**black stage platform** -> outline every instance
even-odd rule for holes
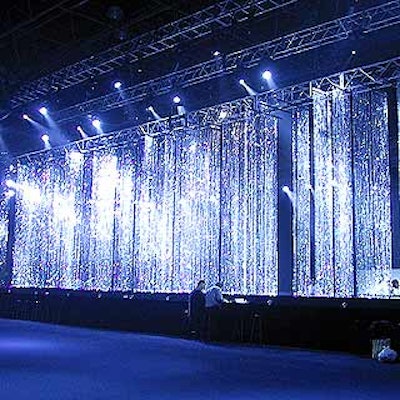
[[[224,305],[218,317],[218,325],[213,334],[212,341],[269,344],[346,351],[362,354],[369,354],[371,350],[370,340],[374,337],[392,337],[394,348],[400,348],[398,343],[400,316],[400,300],[300,298],[288,297],[246,297],[247,304],[230,303]],[[0,317],[38,321],[77,326],[85,326],[177,336],[184,336],[188,334],[187,319],[187,294],[111,293],[56,290],[11,289],[0,292]],[[390,321],[380,325],[380,330],[372,329],[371,324],[375,321]]]

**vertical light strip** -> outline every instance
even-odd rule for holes
[[[315,295],[322,296],[334,296],[334,235],[333,202],[333,159],[332,136],[331,109],[330,97],[327,94],[316,92],[313,97],[314,124],[313,129],[314,151],[314,187],[315,209],[314,221],[315,227]]]
[[[9,200],[6,196],[0,200],[0,288],[6,284],[5,279],[6,281],[8,273],[6,270],[7,254],[8,232],[9,220],[8,216],[9,204]]]
[[[176,182],[174,240],[174,280],[180,289],[187,291],[194,287],[199,279],[205,279],[209,285],[218,281],[219,216],[220,188],[220,130],[214,127],[210,127],[197,131],[188,130],[178,135],[176,143]]]
[[[308,108],[297,109],[293,114],[292,145],[293,167],[293,195],[294,201],[292,205],[293,211],[293,294],[299,296],[312,294],[311,267],[311,205],[313,190],[311,183],[311,164],[310,112]]]
[[[135,289],[139,291],[172,291],[177,289],[174,279],[173,246],[173,229],[175,208],[174,201],[175,169],[175,140],[173,136],[160,135],[155,137],[145,137],[144,155],[139,197],[136,209],[135,240],[135,272],[136,278]]]
[[[139,147],[136,143],[130,148],[125,148],[121,149],[118,156],[119,168],[119,178],[116,185],[115,212],[115,228],[114,259],[113,290],[122,291],[131,291],[134,287],[134,276],[133,272],[134,256],[134,235],[135,219],[137,203],[137,191],[136,178],[138,173],[140,162],[140,152]]]
[[[350,297],[354,294],[353,231],[353,205],[352,162],[352,144],[350,95],[340,90],[335,90],[332,94],[332,134],[333,156],[333,170],[334,172],[332,186],[333,192],[334,246],[333,250],[334,258],[334,291],[333,295],[336,297]]]
[[[224,124],[223,129],[221,200],[222,239],[221,248],[221,275],[225,290],[232,293],[277,295],[278,289],[277,242],[277,119],[264,115],[256,116],[250,114],[246,120]]]
[[[42,220],[42,216],[40,207],[42,196],[38,180],[37,173],[41,171],[41,166],[37,164],[31,163],[32,164],[18,166],[18,190],[16,194],[16,216],[15,239],[14,252],[13,256],[14,262],[12,285],[22,287],[43,287],[45,283],[42,279],[44,269],[44,265],[41,261],[45,254],[41,255],[40,250],[41,235],[43,227],[46,222]]]
[[[354,173],[355,195],[355,228],[357,296],[382,297],[389,295],[389,287],[391,264],[390,189],[387,99],[385,94],[377,91],[354,94],[353,98],[354,132]]]
[[[86,288],[92,290],[98,289],[105,291],[111,290],[113,281],[114,251],[114,214],[116,185],[118,176],[117,163],[117,157],[111,152],[101,151],[95,153],[92,162],[92,187],[90,203],[90,218],[88,222],[90,229],[89,250],[89,275],[86,284]]]

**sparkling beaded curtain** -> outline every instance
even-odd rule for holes
[[[312,124],[310,129],[310,112],[306,109],[297,110],[294,115],[293,134],[293,172],[295,207],[293,222],[294,244],[294,268],[293,291],[296,295],[311,295],[332,297],[361,296],[380,296],[377,287],[390,271],[391,261],[390,203],[389,194],[390,187],[389,168],[387,107],[385,95],[375,92],[351,95],[337,91],[328,94],[314,93]]]
[[[389,287],[392,259],[391,245],[389,152],[388,133],[388,111],[386,93],[373,91],[370,92],[353,95],[354,142],[354,157],[355,213],[356,279],[357,283],[356,294],[360,296],[387,296],[389,292]]]
[[[8,198],[4,194],[0,201],[0,287],[6,284],[6,277],[8,274],[6,262],[7,258],[8,229],[8,208],[9,210],[8,203]]]
[[[223,140],[221,185],[222,191],[221,212],[222,224],[221,241],[221,276],[226,290],[235,293],[269,294],[274,295],[278,293],[277,242],[277,145],[276,141],[277,121],[271,118],[257,118],[251,117],[251,121],[230,124],[223,127]]]
[[[293,192],[294,202],[292,205],[293,218],[292,222],[293,232],[293,295],[311,295],[312,284],[311,277],[311,218],[313,195],[313,190],[311,184],[311,140],[310,129],[311,117],[309,108],[303,108],[295,111],[293,115],[292,137],[293,175]]]
[[[46,160],[37,160],[33,163],[27,163],[19,167],[18,180],[15,243],[13,255],[14,259],[13,282],[14,286],[76,288],[80,287],[79,278],[79,266],[80,256],[79,237],[84,222],[80,213],[80,194],[83,155],[76,153],[69,153],[67,157],[53,158],[50,154]]]
[[[45,153],[40,159],[24,160],[18,167],[17,211],[14,256],[13,285],[22,287],[55,287],[92,290],[128,290],[166,292],[190,291],[198,279],[205,278],[208,284],[221,280],[226,283],[226,291],[242,293],[277,294],[277,205],[276,201],[277,125],[275,119],[267,116],[256,117],[252,115],[240,122],[226,122],[221,126],[205,127],[194,130],[184,128],[151,137],[147,136],[124,147],[94,151],[83,154],[72,150],[62,154]]]

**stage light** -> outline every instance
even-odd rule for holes
[[[76,128],[76,129],[80,134],[82,137],[83,138],[87,138],[88,136],[81,126],[79,124]]]
[[[23,114],[22,117],[24,120],[29,120],[29,116],[27,114]]]
[[[282,189],[283,192],[287,194],[291,192],[288,186],[283,186]]]
[[[240,85],[243,86],[243,87],[250,96],[254,96],[258,93],[243,79],[240,79],[239,82]]]
[[[218,51],[214,51],[213,56],[217,57],[221,55],[222,54]]]
[[[49,135],[45,134],[44,133],[41,137],[42,141],[46,143],[47,142],[48,144],[49,140]]]
[[[153,117],[157,120],[161,120],[162,119],[160,115],[156,112],[153,106],[150,106],[146,108],[147,111],[151,113]]]
[[[181,102],[181,98],[179,96],[175,96],[173,99],[173,101],[175,104],[179,104]]]
[[[43,106],[43,108],[42,106],[39,110],[39,113],[43,115],[44,116],[48,114],[48,112],[47,108]]]
[[[101,130],[101,122],[100,120],[96,118],[97,119],[92,120],[92,124],[95,128],[99,130],[100,128]]]
[[[356,55],[356,50],[352,50],[351,54],[354,55]]]
[[[272,74],[269,70],[265,70],[262,74],[262,77],[263,79],[268,81],[269,80],[272,78]]]
[[[114,83],[114,88],[116,89],[120,89],[122,87],[122,83],[119,81],[118,81]]]

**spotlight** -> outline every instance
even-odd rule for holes
[[[118,81],[114,83],[114,88],[116,89],[120,89],[122,87],[122,83],[119,81]]]
[[[181,98],[179,96],[175,96],[173,99],[173,101],[175,104],[179,104],[181,102]]]
[[[23,114],[22,117],[24,120],[28,120],[29,118],[30,117],[26,114]]]
[[[94,119],[93,121],[92,119],[92,124],[95,128],[99,130],[100,128],[101,130],[101,121],[98,119]]]
[[[48,114],[48,112],[47,108],[43,106],[43,108],[42,106],[39,110],[39,113],[43,115],[44,116]]]
[[[153,117],[157,120],[161,120],[162,119],[160,115],[156,112],[153,106],[150,106],[146,108],[147,111],[151,113]]]
[[[270,80],[272,78],[272,74],[269,70],[265,70],[262,74],[262,78],[265,80]]]
[[[356,50],[352,50],[351,54],[354,55],[356,55]]]
[[[82,137],[83,138],[87,138],[88,136],[81,126],[79,124],[76,128],[76,129],[80,134]]]
[[[239,83],[246,91],[250,96],[254,96],[258,93],[243,79],[241,79],[240,78]]]
[[[283,192],[288,194],[289,192],[290,194],[290,190],[288,186],[283,186],[282,189]]]
[[[222,54],[218,51],[214,51],[213,56],[217,57],[221,55]]]
[[[41,137],[42,141],[46,143],[47,142],[49,142],[49,136],[47,134],[43,134]]]

